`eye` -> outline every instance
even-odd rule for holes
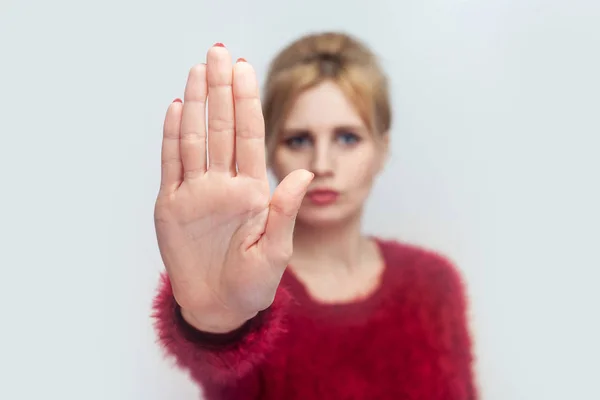
[[[289,147],[293,149],[301,148],[310,145],[311,140],[308,134],[300,134],[302,135],[297,135],[286,139],[285,144]]]
[[[336,139],[342,143],[344,145],[353,145],[357,143],[361,140],[359,136],[356,134],[352,132],[341,132],[337,135]]]

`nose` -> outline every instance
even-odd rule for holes
[[[334,161],[332,151],[328,143],[326,143],[323,141],[317,141],[314,146],[313,151],[311,163],[311,169],[314,174],[318,176],[328,176],[333,174],[334,168]]]

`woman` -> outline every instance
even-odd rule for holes
[[[164,127],[161,188],[156,202],[155,219],[159,247],[166,269],[154,306],[159,342],[202,387],[206,399],[391,399],[474,400],[476,396],[472,374],[471,342],[466,320],[466,301],[459,274],[448,261],[432,252],[395,241],[364,236],[361,232],[361,214],[374,180],[383,167],[388,149],[391,118],[386,79],[370,49],[346,34],[324,33],[304,36],[287,47],[274,59],[266,81],[264,103],[261,107],[256,76],[250,64],[241,58],[233,65],[229,51],[219,43],[207,51],[207,63],[191,68],[182,102],[176,99],[167,111]],[[279,183],[271,198],[267,175],[267,162]],[[205,108],[207,96],[209,104],[205,129]]]

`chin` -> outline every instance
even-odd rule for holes
[[[307,205],[303,205],[299,211],[297,218],[297,221],[302,224],[308,226],[324,228],[331,227],[342,224],[352,218],[356,214],[350,210],[344,210],[334,206],[326,207],[316,207]]]

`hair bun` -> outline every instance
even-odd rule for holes
[[[331,76],[336,75],[338,71],[342,68],[343,64],[343,60],[342,55],[336,52],[326,51],[317,51],[305,58],[303,61],[306,64],[317,63],[322,74],[327,76]]]
[[[336,53],[326,52],[322,52],[318,54],[318,59],[322,61],[329,62],[334,62],[340,64],[341,64],[342,60],[340,54]]]
[[[342,64],[342,59],[341,54],[328,51],[317,51],[304,58],[304,63],[311,63],[320,61],[323,62],[329,62],[338,64]]]

